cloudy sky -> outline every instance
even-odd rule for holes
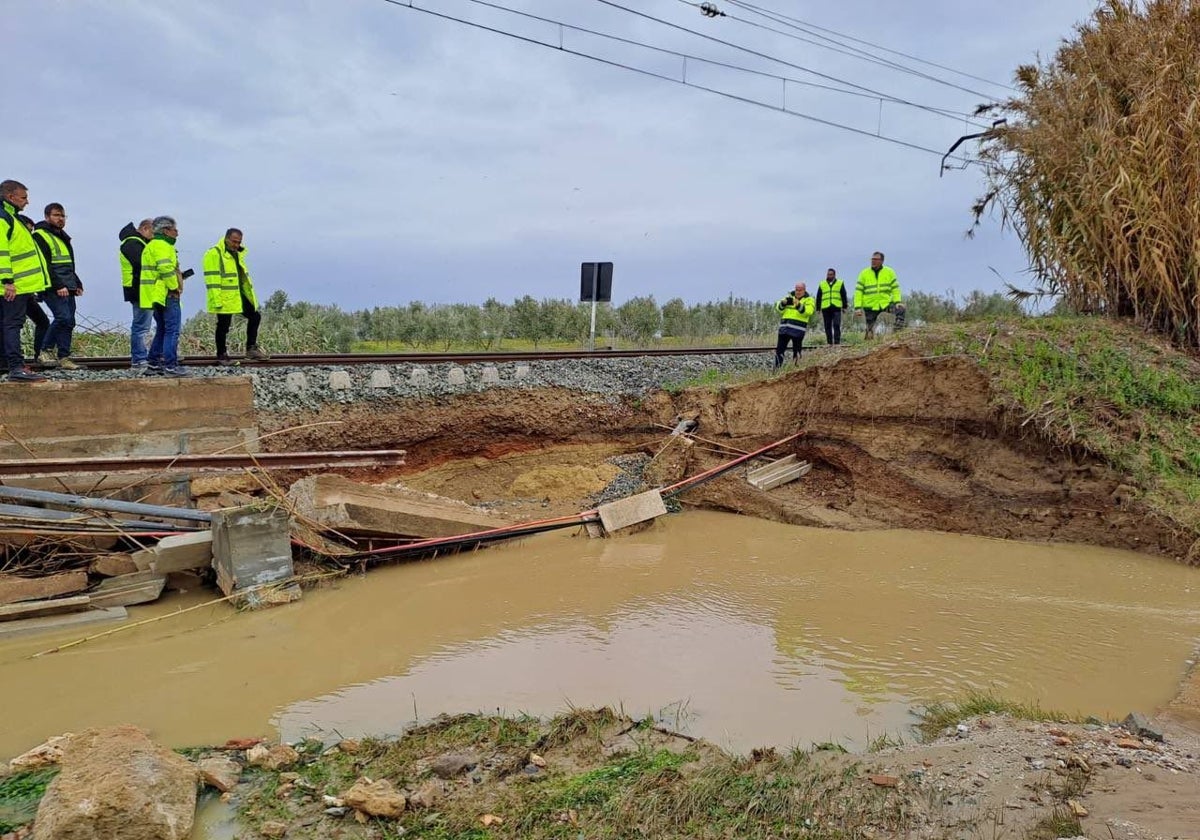
[[[115,238],[125,221],[162,213],[178,217],[183,265],[194,266],[229,225],[243,228],[257,287],[349,309],[407,303],[577,296],[580,261],[601,259],[615,262],[614,301],[647,294],[698,302],[732,295],[771,300],[797,279],[817,280],[830,265],[853,277],[875,249],[884,249],[906,288],[941,292],[1000,287],[998,276],[1021,282],[1025,265],[1018,243],[991,223],[972,241],[962,237],[982,181],[975,167],[938,177],[938,156],[427,15],[384,0],[56,0],[5,9],[8,122],[1,175],[27,183],[35,219],[49,200],[65,204],[87,293],[80,314],[123,323]],[[964,113],[1001,88],[858,44],[855,53],[904,63],[976,92],[963,91],[748,25],[749,21],[812,38],[721,0],[716,5],[737,18],[709,19],[683,0],[620,0],[626,7],[747,48],[728,47],[593,0],[493,0],[500,5],[685,54],[753,68],[767,75],[756,76],[689,61],[687,80],[779,107],[786,75],[788,109],[942,151],[969,128],[961,118],[801,84],[854,85],[917,104]],[[1048,55],[1094,7],[1093,0],[1010,0],[1002,5],[943,0],[812,2],[808,0],[754,0],[757,6],[1002,83],[1019,63]],[[564,47],[679,79],[681,58],[563,28]],[[413,5],[557,45],[560,28],[460,0],[414,0]],[[186,314],[203,308],[203,289],[195,282],[184,296]]]

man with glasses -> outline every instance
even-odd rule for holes
[[[178,267],[178,256],[175,246],[178,236],[176,221],[170,216],[158,216],[152,222],[153,237],[146,245],[141,256],[142,270],[139,287],[140,306],[144,309],[152,309],[155,326],[155,333],[150,347],[145,375],[162,375],[182,377],[187,375],[178,361],[178,344],[181,325],[181,299],[184,278]]]
[[[8,380],[19,382],[42,382],[46,378],[27,369],[21,346],[21,334],[30,301],[50,285],[45,265],[30,232],[17,217],[28,204],[28,188],[16,180],[2,180],[0,184],[0,285],[3,289],[2,320],[3,348],[9,371]]]
[[[67,216],[63,205],[56,202],[46,205],[44,212],[44,220],[35,226],[34,238],[48,267],[51,287],[42,295],[54,318],[41,345],[36,348],[38,361],[45,367],[59,367],[65,370],[77,370],[81,367],[71,359],[72,336],[76,323],[76,297],[83,295],[84,287],[76,272],[72,240],[65,230]]]

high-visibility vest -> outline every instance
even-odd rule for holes
[[[14,286],[17,294],[28,294],[40,292],[49,287],[49,277],[40,251],[29,231],[21,221],[16,218],[18,210],[5,200],[0,206],[0,284]]]
[[[207,311],[216,314],[241,314],[243,310],[242,299],[243,294],[256,310],[258,305],[251,277],[246,264],[246,252],[243,248],[236,255],[228,250],[223,238],[205,253],[203,263],[207,297]],[[239,261],[242,270],[239,274]]]
[[[145,310],[157,305],[165,306],[168,292],[177,290],[179,286],[177,273],[178,267],[178,257],[175,247],[164,238],[157,236],[145,245],[142,255],[142,268],[139,286],[139,306]]]
[[[883,265],[877,275],[872,267],[865,268],[859,275],[854,294],[854,309],[884,310],[891,304],[901,302],[901,294],[898,278],[891,267]]]
[[[782,324],[792,323],[802,325],[807,325],[809,319],[815,311],[815,299],[808,295],[796,300],[794,295],[790,294],[776,303],[776,309],[780,314]],[[788,303],[789,297],[792,302]]]
[[[47,244],[50,255],[50,263],[48,267],[48,272],[52,287],[59,288],[74,288],[74,262],[73,257],[66,243],[51,231],[44,227],[38,227],[33,232],[33,236],[38,238]]]
[[[842,291],[844,287],[844,281],[840,278],[836,278],[831,285],[827,279],[822,280],[819,285],[819,295],[821,299],[821,309],[838,308],[842,308]]]
[[[122,284],[123,288],[132,288],[133,284],[134,269],[132,264],[128,259],[123,250],[119,251],[119,260],[122,276]],[[139,234],[125,238],[121,242],[122,249],[126,243],[134,240],[145,243],[145,241]],[[139,275],[139,285],[140,283],[140,273]]]

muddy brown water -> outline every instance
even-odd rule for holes
[[[637,717],[650,711],[673,725],[732,749],[830,741],[857,748],[883,733],[906,736],[912,705],[975,689],[1105,718],[1156,708],[1171,698],[1200,637],[1200,571],[1128,552],[1061,545],[1037,545],[945,534],[897,531],[850,533],[796,527],[730,515],[688,510],[634,536],[600,541],[561,531],[479,553],[380,569],[307,594],[301,604],[242,615],[218,604],[34,660],[30,655],[80,634],[0,642],[3,690],[0,756],[11,756],[54,734],[97,724],[138,723],[169,745],[207,744],[255,734],[330,737],[396,732],[416,720],[459,710],[551,715],[569,706],[614,705]],[[205,601],[208,593],[173,597],[130,613],[137,620]]]

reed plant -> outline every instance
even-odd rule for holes
[[[1022,66],[1016,72],[1017,94],[1002,103],[980,107],[980,112],[1008,118],[981,140],[980,158],[988,173],[987,190],[973,208],[977,222],[993,208],[1023,242],[1039,285],[1035,293],[1059,294],[1072,310],[1130,319],[1187,347],[1200,347],[1200,61],[1200,0],[1105,0],[1047,62]]]

